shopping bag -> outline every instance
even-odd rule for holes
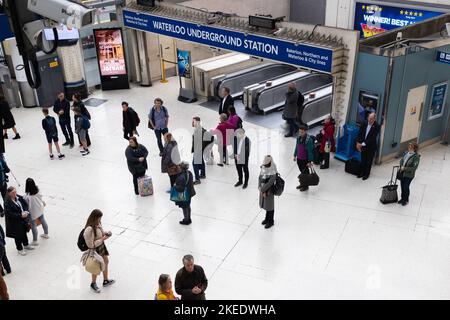
[[[399,168],[398,166],[394,166],[392,170],[391,177],[391,178],[387,185],[383,186],[382,189],[382,193],[380,198],[380,202],[383,204],[397,203],[398,199],[398,194],[397,192],[398,188],[397,179],[397,175],[395,175],[395,181],[394,178],[394,172],[397,167],[397,172]]]
[[[148,196],[153,195],[154,190],[153,187],[152,178],[148,176],[143,176],[145,177],[138,178],[138,190],[141,197],[145,197]]]
[[[92,256],[89,256],[86,261],[85,266],[85,270],[90,273],[98,276],[102,272],[101,267],[101,263]]]

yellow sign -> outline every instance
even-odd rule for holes
[[[53,68],[58,66],[59,65],[57,61],[53,61],[55,62],[52,62],[49,64],[50,68]]]

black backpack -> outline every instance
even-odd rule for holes
[[[243,121],[241,117],[238,117],[239,119],[237,123],[237,129],[242,129],[243,127]]]
[[[138,127],[140,123],[140,119],[138,114],[135,110],[130,108],[132,111],[132,112],[136,126],[137,127]]]
[[[80,233],[78,238],[77,245],[79,249],[83,252],[88,250],[89,249],[87,245],[84,237],[84,233],[85,229],[82,229]]]
[[[280,174],[277,173],[277,176],[274,184],[272,187],[272,193],[276,196],[281,196],[284,190],[285,185],[285,181],[281,178]]]

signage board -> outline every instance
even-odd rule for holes
[[[139,13],[125,9],[123,12],[124,26],[142,31],[150,32],[227,50],[241,53],[294,65],[308,69],[326,73],[332,73],[333,55],[333,50],[328,48],[298,43],[245,33],[229,29],[215,27],[171,19],[154,15],[147,13]]]
[[[177,50],[177,56],[178,68],[179,76],[182,77],[190,79],[191,77],[191,56],[190,51],[186,51],[178,49]]]
[[[443,12],[424,10],[418,8],[405,6],[403,7],[399,7],[377,4],[357,2],[355,8],[354,29],[360,31],[360,38],[366,38],[391,30],[407,26],[443,14]]]
[[[434,85],[431,92],[430,104],[428,120],[432,120],[440,117],[443,115],[447,92],[448,86],[448,82],[445,82]]]
[[[450,52],[447,52],[437,51],[437,54],[436,61],[443,63],[449,64],[450,66]]]

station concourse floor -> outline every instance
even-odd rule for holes
[[[169,110],[171,129],[181,146],[182,158],[190,162],[191,120],[193,116],[201,116],[204,128],[216,127],[218,113],[197,105],[178,102],[178,79],[171,79],[169,84],[156,83],[150,88],[134,86],[131,90],[96,92],[90,97],[108,99],[106,103],[96,108],[88,108],[93,118],[90,134],[93,142],[90,155],[82,157],[77,149],[63,148],[66,160],[49,160],[45,137],[41,125],[42,114],[39,109],[13,109],[14,114],[22,140],[6,140],[6,160],[20,183],[19,194],[23,194],[26,177],[35,178],[47,204],[45,215],[50,227],[50,240],[40,240],[40,246],[24,257],[18,255],[12,239],[7,239],[7,251],[14,273],[5,276],[11,299],[153,299],[160,273],[168,273],[174,279],[183,255],[192,253],[196,263],[203,266],[210,282],[205,296],[213,299],[450,299],[450,148],[437,144],[423,149],[421,163],[412,185],[410,203],[406,208],[396,204],[382,205],[379,201],[381,188],[389,179],[393,162],[374,167],[371,178],[365,182],[344,172],[344,163],[333,159],[329,170],[319,170],[320,185],[303,194],[296,190],[298,169],[293,160],[294,139],[284,139],[282,130],[272,130],[243,123],[252,138],[251,178],[248,190],[233,187],[238,178],[233,164],[225,167],[207,166],[207,181],[196,187],[197,195],[192,201],[193,224],[186,227],[178,224],[182,217],[181,209],[171,203],[166,192],[170,183],[167,175],[160,173],[160,163],[154,133],[148,129],[146,116],[154,98],[160,96]],[[89,290],[90,276],[81,266],[77,238],[89,214],[95,208],[102,209],[104,229],[114,232],[107,244],[110,255],[110,276],[118,282],[97,295]],[[153,196],[144,198],[134,195],[131,176],[127,168],[124,153],[127,143],[122,136],[121,104],[124,100],[137,110],[141,119],[139,141],[149,149],[149,173],[153,177],[155,192]],[[275,226],[267,231],[262,226],[263,214],[258,205],[257,178],[261,161],[266,153],[273,153],[280,173],[286,180],[285,192],[275,203]],[[17,185],[10,175],[10,185]],[[59,129],[61,143],[65,139]]]

